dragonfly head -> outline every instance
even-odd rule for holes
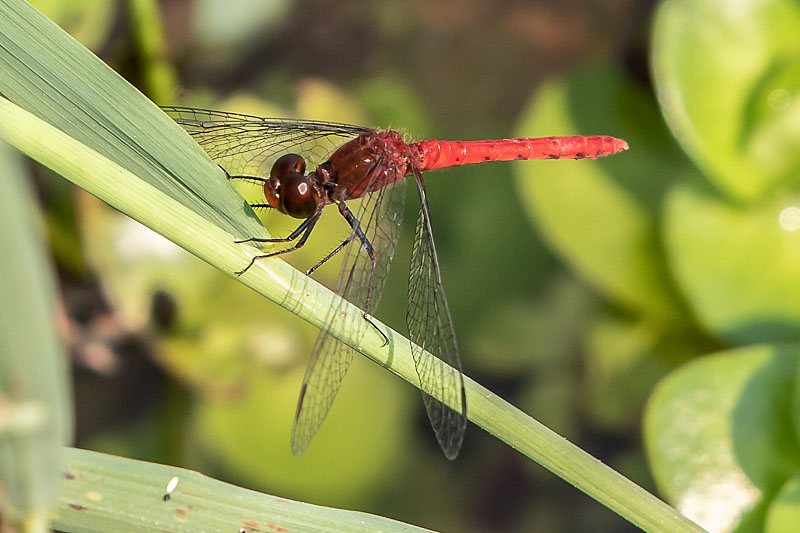
[[[315,212],[320,200],[319,193],[305,174],[306,165],[304,160],[299,154],[285,154],[275,161],[270,173],[270,179],[264,184],[264,191],[269,204],[283,213],[296,218],[307,218]]]

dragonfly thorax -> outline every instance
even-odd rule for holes
[[[334,199],[347,200],[361,197],[403,178],[408,170],[409,148],[398,132],[390,131],[376,131],[372,130],[362,134],[339,147],[323,166],[337,185]]]

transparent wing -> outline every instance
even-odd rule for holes
[[[327,415],[355,353],[353,349],[336,339],[324,329],[319,335],[314,346],[301,389],[292,435],[292,450],[295,455],[301,454],[308,446]],[[377,261],[374,277],[369,312],[375,313],[395,250],[401,224],[405,194],[405,180],[401,180],[365,196],[356,214],[362,229],[373,246]],[[364,309],[371,272],[371,260],[359,239],[355,237],[346,248],[335,292],[360,309]],[[365,321],[361,313],[344,316],[346,329],[361,330]],[[337,305],[330,310],[325,323],[330,324],[343,310],[344,305]]]
[[[421,204],[416,227],[409,274],[407,322],[417,372],[420,380],[423,400],[439,444],[448,458],[453,460],[458,454],[463,440],[466,427],[466,403],[463,376],[454,330],[442,282],[433,236],[428,205],[421,173],[415,168],[414,173],[418,188]],[[454,410],[435,398],[432,394],[440,395],[448,405],[458,406],[458,410]],[[432,354],[437,358],[423,357],[424,350]]]
[[[330,122],[266,118],[244,114],[180,107],[162,107],[163,111],[171,117],[201,145],[211,158],[232,175],[267,176],[274,159],[286,153],[297,153],[304,157],[309,168],[325,161],[332,152],[348,140],[370,129],[362,127]]]

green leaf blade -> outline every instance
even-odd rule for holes
[[[250,237],[263,235],[265,230],[246,203],[226,181],[223,173],[186,134],[179,134],[180,128],[143,95],[88,50],[25,2],[18,0],[1,0],[0,5],[0,92],[15,102],[94,150],[134,173],[207,219],[237,235]]]
[[[21,160],[6,143],[0,142],[0,238],[3,248],[0,260],[0,346],[0,513],[10,522],[45,522],[58,493],[62,447],[72,439],[71,391],[67,375],[66,356],[55,327],[56,303],[53,273],[47,262],[35,220],[33,193],[22,172]]]
[[[117,457],[68,447],[65,451],[64,488],[59,498],[59,509],[53,525],[58,529],[69,531],[218,531],[342,531],[347,532],[368,531],[428,531],[410,525],[374,515],[318,506],[263,494],[228,484],[189,470]],[[177,484],[166,499],[168,483],[177,476]]]

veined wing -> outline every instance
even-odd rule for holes
[[[267,118],[251,115],[182,107],[162,107],[163,111],[171,117],[201,145],[211,158],[232,175],[249,175],[266,177],[274,160],[286,153],[297,153],[304,157],[309,168],[326,160],[331,153],[345,142],[370,129],[363,127],[331,122],[274,118]]]
[[[460,359],[453,326],[441,279],[422,174],[415,166],[413,170],[421,201],[412,253],[409,275],[407,322],[414,360],[420,383],[424,403],[439,444],[447,457],[452,460],[458,455],[464,436],[467,424],[465,391]],[[446,404],[432,395],[436,394],[445,400]],[[424,356],[425,350],[436,357]]]
[[[292,450],[295,455],[301,454],[308,446],[324,420],[339,389],[342,380],[352,361],[355,350],[336,339],[326,330],[322,330],[317,339],[310,358],[299,397],[292,435]],[[373,313],[377,307],[395,249],[402,220],[405,191],[405,179],[366,195],[362,200],[356,216],[364,232],[374,249],[377,262],[373,282],[369,312]],[[359,239],[355,237],[347,246],[335,292],[360,309],[364,309],[371,272],[371,260]],[[366,321],[360,312],[343,317],[345,329],[362,330]],[[330,309],[325,323],[329,324],[342,312],[344,305],[340,304]]]

